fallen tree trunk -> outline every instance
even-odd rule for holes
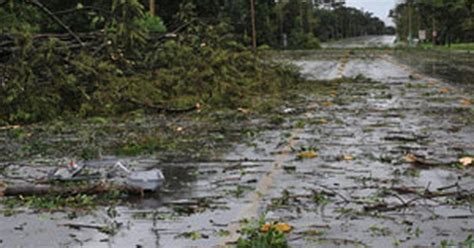
[[[66,187],[59,185],[45,185],[47,184],[39,185],[29,184],[25,185],[11,186],[0,187],[0,196],[28,196],[55,195],[66,196],[82,194],[91,195],[96,195],[105,194],[113,191],[117,191],[134,195],[143,195],[144,193],[143,189],[136,187],[128,185],[118,185],[110,183],[104,182],[101,182],[93,184],[80,186],[76,187],[72,186]]]

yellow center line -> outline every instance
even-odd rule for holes
[[[264,196],[268,194],[271,187],[276,177],[282,172],[282,168],[286,160],[288,159],[292,152],[292,148],[296,143],[297,137],[304,129],[300,128],[298,129],[294,129],[288,143],[278,155],[275,159],[275,162],[271,169],[261,178],[256,187],[255,191],[252,192],[250,196],[250,203],[243,207],[237,216],[229,225],[228,230],[230,234],[224,238],[218,247],[225,247],[229,244],[236,243],[240,235],[238,231],[241,229],[241,225],[240,221],[244,219],[253,219],[259,217],[259,210],[261,206],[261,202]]]
[[[337,78],[342,78],[346,67],[348,62],[349,62],[350,54],[350,50],[348,50],[341,59],[340,62],[340,64],[337,70],[338,71]]]

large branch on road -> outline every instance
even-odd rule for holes
[[[143,195],[144,191],[140,188],[127,185],[117,185],[109,183],[104,182],[101,182],[88,185],[75,187],[65,187],[61,185],[38,185],[32,184],[13,186],[6,185],[0,186],[0,196],[25,196],[56,195],[63,196],[83,194],[90,195],[99,195],[109,193],[107,192],[117,191],[134,195]]]
[[[83,43],[81,39],[71,30],[69,26],[68,26],[63,22],[51,11],[45,6],[40,2],[37,0],[27,0],[27,1],[38,8],[62,27],[78,42],[83,46]]]
[[[176,109],[174,108],[169,108],[161,106],[155,105],[151,103],[144,102],[136,100],[136,99],[131,98],[125,100],[129,102],[129,103],[141,108],[149,109],[160,113],[176,114],[183,113],[191,112],[197,110],[200,108],[198,104],[189,107]]]

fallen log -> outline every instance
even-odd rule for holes
[[[30,184],[22,185],[17,185],[11,186],[7,185],[2,188],[0,183],[0,196],[30,196],[53,195],[66,196],[82,194],[91,195],[96,195],[105,194],[113,191],[117,191],[133,195],[144,195],[144,191],[141,188],[128,185],[121,185],[104,182],[101,182],[93,184],[87,185],[83,185],[76,187],[73,186],[65,187],[61,185],[49,185],[45,184],[39,185]]]

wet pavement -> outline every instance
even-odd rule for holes
[[[204,161],[182,161],[168,162],[147,158],[126,158],[127,162],[142,168],[162,168],[168,182],[160,193],[143,199],[131,199],[112,208],[102,207],[92,213],[78,214],[72,218],[70,212],[47,213],[24,209],[13,215],[0,215],[0,247],[225,247],[237,239],[242,218],[256,219],[264,215],[267,221],[274,220],[291,224],[295,229],[287,236],[291,247],[437,247],[443,242],[463,242],[470,234],[474,234],[474,166],[460,169],[456,162],[462,157],[474,155],[474,113],[472,84],[457,84],[415,66],[412,60],[391,50],[371,50],[331,49],[312,52],[281,53],[281,57],[299,66],[306,77],[314,81],[295,91],[291,101],[281,108],[281,124],[269,126],[242,144],[236,144],[222,156]],[[357,47],[361,44],[387,43],[390,37],[371,38],[340,42],[346,48]],[[113,235],[89,228],[73,229],[64,224],[75,223],[114,228],[118,231]],[[314,150],[318,157],[299,160],[298,154],[305,150]],[[48,171],[48,167],[36,166],[38,178]],[[6,173],[20,172],[21,168],[12,166]],[[466,63],[464,71],[472,70],[473,66]],[[108,163],[118,159],[110,157]]]
[[[396,40],[396,36],[387,35],[383,36],[364,36],[352,38],[344,39],[332,42],[322,44],[322,48],[336,48],[340,49],[363,48],[390,47],[394,47]]]

